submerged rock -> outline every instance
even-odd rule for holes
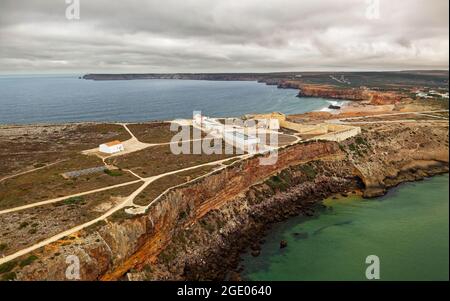
[[[302,239],[307,239],[309,235],[307,232],[297,232],[293,233],[293,235],[295,238]]]
[[[333,109],[338,110],[336,109],[341,109],[341,107],[340,106],[332,105],[331,104],[327,107],[330,109]]]

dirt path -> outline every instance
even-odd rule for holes
[[[66,161],[68,160],[66,159],[62,160],[60,160],[46,165],[41,167],[31,169],[31,170],[24,171],[19,173],[4,177],[0,179],[0,183],[5,180],[12,178],[29,173],[42,169],[46,168],[53,165]]]
[[[205,166],[222,164],[224,162],[234,158],[240,158],[239,162],[254,155],[251,154],[246,154],[238,156],[205,163],[177,170],[146,178],[138,177],[141,179],[134,181],[97,189],[81,193],[41,202],[22,206],[0,211],[0,214],[21,210],[37,206],[61,201],[71,197],[80,196],[89,194],[136,183],[143,181],[143,185],[141,186],[116,206],[112,208],[100,216],[90,221],[69,229],[26,248],[4,257],[0,259],[0,265],[17,258],[42,247],[46,245],[54,242],[64,237],[84,229],[98,222],[106,219],[116,212],[126,207],[132,206],[136,207],[127,211],[134,214],[141,213],[158,201],[161,196],[167,191],[179,185],[174,186],[169,188],[163,193],[153,200],[149,205],[137,207],[134,204],[134,200],[149,184],[162,177],[173,174],[194,169]],[[293,136],[297,139],[289,146],[299,142],[299,137]],[[196,180],[206,176],[218,170],[216,170],[195,179]],[[276,148],[278,149],[287,147],[287,145]],[[218,169],[227,168],[223,166]]]
[[[92,225],[100,221],[105,219],[111,215],[115,212],[121,209],[128,203],[130,199],[134,199],[142,190],[144,190],[148,183],[146,183],[135,191],[122,202],[117,206],[112,208],[105,213],[99,217],[88,222],[77,226],[53,236],[38,243],[7,256],[0,259],[0,265],[7,262],[17,258],[26,254],[42,247],[72,234]]]
[[[418,122],[414,120],[397,120],[377,121],[370,121],[354,122],[350,122],[348,123],[344,121],[351,120],[356,120],[368,118],[384,117],[389,116],[409,115],[411,114],[427,116],[426,114],[433,113],[440,113],[449,112],[449,110],[435,110],[431,111],[420,111],[406,112],[390,113],[370,115],[365,116],[361,116],[342,118],[327,120],[325,120],[326,123],[339,124],[345,124],[368,123],[384,123],[407,122]],[[433,116],[434,118],[438,118],[443,116]],[[444,117],[444,119],[449,119]]]
[[[100,188],[88,191],[75,194],[56,198],[44,201],[33,203],[21,206],[8,209],[0,210],[0,215],[3,214],[19,211],[39,206],[55,203],[74,197],[83,196],[94,193],[99,192],[130,185],[141,182],[142,180],[140,179],[138,180],[132,181],[105,187]]]
[[[125,200],[109,210],[99,217],[90,221],[67,230],[51,237],[31,246],[4,257],[0,259],[0,265],[26,254],[69,235],[84,229],[102,220],[104,220],[116,212],[128,206],[133,205],[133,200],[150,184],[157,179],[168,175],[201,167],[203,166],[219,164],[230,159],[230,158],[220,160],[206,163],[182,169],[169,172],[155,176],[143,179],[145,183],[125,199]],[[73,197],[105,190],[113,188],[111,186],[95,190],[94,190],[80,194],[73,195]],[[22,206],[6,210],[9,212],[25,209],[24,207],[30,208],[30,206]],[[41,202],[43,204],[60,201],[69,197],[67,196],[62,198]],[[142,180],[138,180],[133,182],[134,184]],[[128,185],[133,183],[131,182],[127,182]],[[125,184],[119,184],[123,186]],[[7,213],[5,212],[0,212],[1,213]]]

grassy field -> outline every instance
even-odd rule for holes
[[[210,172],[219,166],[213,165],[211,166],[206,166],[166,176],[154,181],[148,186],[144,190],[135,200],[134,203],[138,205],[147,205],[167,189],[174,186],[182,184],[201,176]]]
[[[0,126],[0,178],[16,173],[42,166],[63,159],[69,158],[74,154],[83,150],[90,149],[96,147],[102,143],[113,140],[126,140],[132,137],[121,125],[107,124],[88,124],[46,125],[48,126]]]
[[[171,131],[170,128],[171,122],[152,122],[150,123],[143,123],[131,124],[127,125],[139,141],[146,143],[154,144],[159,143],[169,143],[174,136],[179,132],[177,131]],[[193,127],[189,125],[190,137],[192,140],[193,136]],[[202,132],[200,137],[205,137],[206,133]],[[181,129],[176,128],[181,131]]]
[[[146,143],[167,143],[171,140],[175,133],[175,132],[170,131],[170,123],[166,122],[156,122],[154,123],[145,123],[131,124],[127,125],[128,127],[133,133],[139,141]]]
[[[103,166],[101,159],[93,156],[87,156],[79,154],[72,154],[69,160],[35,171],[0,182],[0,209],[4,209],[64,196],[130,181],[138,179],[129,173],[120,171],[112,175],[102,172],[82,176],[75,178],[66,179],[60,175],[64,172],[94,167]]]
[[[147,148],[143,150],[122,156],[107,159],[108,163],[119,167],[123,169],[130,169],[143,177],[148,177],[172,171],[223,159],[230,158],[236,156],[235,154],[230,155],[224,154],[215,154],[207,155],[202,152],[202,154],[182,154],[176,155],[172,153],[169,145],[161,145]],[[190,142],[191,149],[192,151],[192,142]],[[224,144],[221,148],[224,149]]]
[[[86,196],[70,198],[60,202],[0,215],[0,245],[4,246],[0,252],[0,256],[9,254],[29,246],[35,243],[64,231],[70,228],[93,219],[99,216],[108,210],[123,198],[129,195],[143,183],[134,184],[110,190],[87,195]]]

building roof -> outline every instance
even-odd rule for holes
[[[104,144],[110,147],[115,145],[122,144],[121,141],[117,140],[116,140],[109,142],[106,143]]]

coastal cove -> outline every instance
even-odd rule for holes
[[[448,280],[449,247],[449,174],[427,178],[422,181],[402,184],[392,189],[384,196],[373,199],[363,199],[357,196],[336,199],[328,199],[324,201],[326,208],[318,211],[314,217],[298,216],[274,225],[266,237],[259,257],[252,257],[249,253],[245,254],[243,263],[245,270],[240,274],[246,280],[365,280],[365,257],[374,254],[380,257],[381,280]],[[286,240],[288,244],[286,248],[280,249],[280,240]]]
[[[267,85],[253,81],[219,81],[163,79],[95,81],[79,79],[75,76],[1,76],[0,81],[0,124],[24,124],[78,122],[136,122],[154,120],[171,120],[177,118],[191,118],[193,110],[200,110],[208,116],[217,117],[241,116],[248,113],[261,113],[278,111],[288,114],[301,113],[320,110],[341,101],[331,101],[321,98],[297,98],[297,89],[279,89],[275,86]]]

